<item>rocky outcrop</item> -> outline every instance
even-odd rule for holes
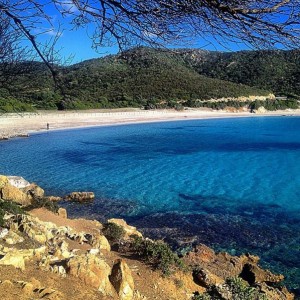
[[[31,197],[28,197],[28,195],[20,190],[16,187],[12,186],[10,183],[6,183],[1,189],[0,192],[0,196],[3,200],[10,201],[14,202],[23,206],[29,206],[31,203]]]
[[[4,236],[3,239],[7,244],[12,245],[13,245],[24,242],[24,238],[19,235],[11,230],[10,230],[7,235]]]
[[[64,200],[70,201],[83,202],[87,201],[91,201],[95,198],[95,194],[92,192],[73,192],[68,195],[64,197]]]
[[[48,196],[43,198],[47,201],[55,202],[58,202],[62,200],[62,198],[57,196]]]
[[[22,187],[22,191],[30,197],[33,198],[43,198],[44,196],[44,190],[40,187],[34,183],[31,183],[31,184],[23,188]]]
[[[0,175],[0,198],[4,200],[14,202],[23,206],[28,206],[32,204],[34,199],[40,198],[44,198],[44,190],[34,183],[29,184],[24,178],[16,176],[11,176],[5,177],[7,176]]]
[[[46,252],[46,248],[47,247],[43,246],[35,249],[20,249],[1,247],[0,250],[0,255],[1,253],[2,257],[0,260],[0,265],[10,265],[20,269],[23,270],[25,269],[25,262],[33,258],[38,259],[40,259],[42,255]]]
[[[226,279],[239,276],[251,284],[255,284],[263,282],[273,282],[273,283],[282,281],[284,277],[281,275],[273,275],[270,271],[261,269],[258,265],[259,257],[250,255],[232,256],[227,253],[222,252],[217,254],[207,246],[200,244],[191,252],[185,258],[186,262],[191,265],[196,266],[199,272],[195,275],[200,284],[207,286],[212,284],[223,283]]]
[[[30,183],[22,177],[18,176],[7,176],[8,179],[10,184],[20,189],[20,188],[24,188],[30,185]]]
[[[67,219],[67,210],[64,208],[59,208],[57,212],[57,214],[63,218]]]
[[[70,259],[67,263],[67,274],[77,277],[83,281],[84,283],[97,289],[104,295],[113,296],[114,294],[114,290],[112,285],[109,280],[109,277],[111,270],[110,266],[106,262],[95,255],[91,254],[85,254],[87,255],[76,256]]]
[[[58,300],[65,299],[62,293],[52,288],[43,286],[37,279],[32,278],[28,281],[14,281],[6,280],[0,283],[0,294],[2,295],[7,294],[5,295],[9,296],[4,299],[39,299]],[[13,296],[9,297],[10,293]],[[17,293],[18,297],[15,297]]]
[[[280,282],[284,279],[283,275],[276,275],[267,270],[258,267],[259,257],[250,255],[232,256],[227,253],[216,253],[210,248],[204,245],[200,244],[192,251],[186,255],[185,260],[186,263],[193,267],[194,271],[194,276],[195,282],[204,287],[209,288],[214,287],[222,297],[222,299],[230,300],[233,299],[226,282],[228,279],[237,278],[244,280],[247,285],[255,287],[266,295],[267,295],[267,299],[278,300],[287,300],[294,299],[292,294],[291,294],[285,289],[277,289],[272,287],[272,284]]]
[[[136,228],[136,227],[128,225],[125,220],[121,219],[116,219],[112,218],[107,221],[109,223],[113,223],[117,225],[122,227],[123,228],[125,232],[125,236],[124,239],[128,239],[132,236],[137,236],[142,237],[142,235]]]
[[[116,290],[120,299],[121,300],[132,300],[134,295],[134,282],[132,276],[131,271],[125,261],[120,259],[120,260],[116,261],[112,269],[110,277],[109,277],[112,284]]]

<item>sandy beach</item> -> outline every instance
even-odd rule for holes
[[[47,131],[47,124],[49,124],[49,130],[54,130],[74,128],[98,126],[152,122],[193,119],[221,118],[244,117],[280,116],[300,116],[300,109],[296,110],[289,110],[269,112],[262,114],[255,114],[248,112],[237,112],[215,111],[207,109],[192,109],[180,111],[172,110],[146,110],[133,109],[98,110],[76,111],[39,111],[34,113],[4,114],[0,116],[0,139],[5,139],[17,136],[27,136],[34,132]]]

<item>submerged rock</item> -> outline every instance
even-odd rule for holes
[[[73,201],[82,202],[94,200],[95,196],[96,195],[92,192],[73,192],[68,195],[64,197],[64,200]]]

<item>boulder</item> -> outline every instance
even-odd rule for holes
[[[2,175],[0,175],[0,189],[1,189],[6,185],[9,183],[8,178],[6,176]]]
[[[114,290],[112,285],[109,280],[109,276],[111,272],[111,268],[106,262],[95,255],[88,253],[90,254],[75,256],[68,260],[66,269],[67,273],[80,279],[86,284],[95,288],[100,291],[103,295],[114,296]]]
[[[22,243],[24,240],[24,238],[20,236],[11,230],[8,233],[3,239],[6,243],[10,245],[14,245],[20,243]]]
[[[81,202],[90,201],[94,199],[95,198],[95,194],[92,192],[73,192],[68,195],[64,197],[64,200],[73,201]]]
[[[129,239],[132,236],[137,236],[142,237],[142,233],[139,232],[136,228],[136,227],[128,225],[125,220],[121,219],[117,219],[113,218],[108,220],[108,223],[113,223],[119,226],[123,227],[123,228],[125,231],[125,239]]]
[[[207,288],[211,286],[222,284],[226,281],[225,280],[205,269],[199,269],[195,272],[194,273],[194,278],[197,280],[195,281],[199,283],[203,286]]]
[[[46,248],[47,247],[43,246],[35,249],[23,249],[7,248],[3,248],[1,251],[3,255],[3,256],[0,260],[0,265],[10,265],[20,269],[23,270],[25,269],[25,262],[33,258],[38,259],[40,259],[42,255],[46,252]]]
[[[31,199],[28,195],[17,188],[18,187],[13,186],[9,183],[7,183],[1,188],[0,195],[3,200],[15,202],[23,206],[29,206],[31,203]]]
[[[24,256],[17,251],[13,251],[9,253],[8,253],[2,258],[0,260],[0,265],[10,265],[16,268],[23,270],[25,270],[25,263]]]
[[[18,176],[7,176],[9,183],[14,186],[20,189],[20,188],[24,188],[30,185],[31,184],[22,177]]]
[[[57,202],[62,200],[62,198],[57,196],[47,196],[49,197],[44,197],[45,200],[53,202]]]
[[[125,261],[121,259],[120,259],[118,260],[117,260],[112,268],[112,271],[110,277],[109,277],[112,284],[116,290],[118,294],[120,300],[132,300],[134,295],[134,282],[132,276],[131,271]]]
[[[67,210],[64,208],[59,208],[57,213],[58,213],[59,216],[63,218],[67,219]]]
[[[31,183],[31,184],[23,188],[22,189],[23,192],[29,196],[31,196],[33,198],[43,198],[44,196],[44,190],[40,187],[34,183]]]
[[[111,247],[107,239],[104,235],[99,235],[93,236],[91,244],[94,247],[101,250],[111,251]]]

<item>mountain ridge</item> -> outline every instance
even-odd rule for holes
[[[15,77],[13,81],[8,83],[0,82],[0,100],[13,98],[38,108],[49,109],[56,109],[60,104],[62,108],[80,109],[89,108],[104,108],[154,106],[164,105],[170,107],[182,102],[223,98],[233,98],[255,96],[267,96],[272,92],[296,97],[300,96],[300,74],[298,70],[300,66],[300,50],[292,51],[255,51],[225,52],[206,51],[201,49],[181,49],[171,50],[136,47],[117,54],[88,60],[66,67],[60,67],[63,95],[55,89],[50,73],[39,63],[35,62],[27,73]]]

